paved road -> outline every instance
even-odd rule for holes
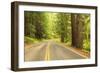
[[[60,60],[75,59],[84,59],[84,57],[78,54],[77,54],[69,49],[59,44],[52,41],[47,41],[45,42],[40,43],[36,44],[35,44],[31,47],[29,48],[25,48],[25,59],[24,57],[25,61],[36,61],[51,60]]]

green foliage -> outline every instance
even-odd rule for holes
[[[84,45],[83,43],[84,50],[89,51],[90,51],[90,44],[89,40],[84,40]]]
[[[57,23],[56,30],[57,28],[56,32],[60,35],[58,36],[61,37],[61,42],[69,42],[66,40],[69,40],[70,42],[71,36],[71,20],[70,22],[71,18],[71,14],[67,13],[58,13],[57,18]]]
[[[24,42],[28,44],[33,43],[36,41],[36,40],[30,37],[25,36],[24,38]]]
[[[90,15],[88,14],[84,14],[85,20],[84,33],[84,40],[83,47],[86,51],[90,51]]]
[[[24,42],[27,44],[33,43],[37,43],[41,41],[44,41],[44,39],[38,39],[26,36],[24,38]]]
[[[33,11],[35,12],[31,11],[25,11],[24,14],[25,24],[25,28],[24,26],[25,31],[23,32],[25,32],[24,37],[25,35],[25,43],[33,43],[38,42],[44,39],[48,40],[49,39],[53,39],[54,41],[61,42],[71,45],[72,41],[72,27],[71,23],[72,25],[71,13],[67,13],[55,12],[43,12]],[[81,38],[77,41],[83,41],[83,43],[81,44],[79,43],[77,44],[83,46],[84,49],[89,50],[90,48],[90,39],[89,41],[90,37],[90,15],[88,14],[77,14],[78,18],[75,18],[77,19],[73,21],[79,21],[75,24],[74,22],[74,25],[77,25],[78,30],[77,33],[82,33],[82,35],[78,35],[79,37],[82,36],[85,38]],[[74,38],[77,39],[78,39],[78,37]],[[75,29],[77,28],[75,27],[74,27]]]

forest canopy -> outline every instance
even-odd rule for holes
[[[64,13],[58,12],[46,12],[30,11],[25,11],[24,14],[24,22],[25,24],[24,29],[25,43],[32,43],[39,42],[43,40],[53,40],[57,42],[66,43],[67,45],[82,49],[84,49],[88,51],[90,51],[90,14],[86,14],[72,13],[66,13],[62,12]]]

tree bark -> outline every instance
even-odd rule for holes
[[[83,46],[83,31],[84,19],[81,18],[83,17],[79,14],[71,14],[71,19],[72,33],[72,46],[79,48],[81,48],[82,50]]]
[[[72,46],[77,46],[77,34],[78,36],[77,29],[76,18],[76,14],[71,14],[71,21],[72,33]]]

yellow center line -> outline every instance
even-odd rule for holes
[[[50,45],[49,42],[46,48],[45,59],[47,61],[51,60],[50,59]]]

